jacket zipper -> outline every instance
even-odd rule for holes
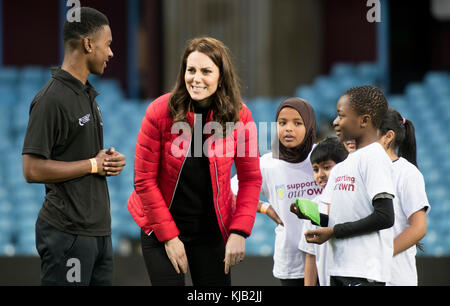
[[[229,235],[224,224],[220,210],[219,205],[219,195],[220,191],[218,178],[218,174],[216,161],[214,161],[215,170],[217,187],[216,205],[217,209],[220,219],[222,226],[223,229],[228,239]]]
[[[173,203],[173,201],[176,191],[180,178],[182,171],[183,168],[187,158],[186,155],[183,161],[182,165],[178,174],[177,180],[172,198],[169,207],[169,211]],[[191,148],[192,142],[192,137],[191,135],[189,147],[187,153],[189,153]],[[194,117],[194,125],[195,127],[195,123],[196,119],[194,115]]]
[[[173,203],[174,198],[176,191],[180,178],[182,171],[183,168],[186,161],[187,157],[185,156],[177,178],[176,184],[174,190],[169,207],[168,209],[170,210]],[[192,142],[192,138],[191,136],[189,147],[187,152],[189,153],[191,148]],[[153,233],[153,229],[148,235],[149,236]],[[194,117],[194,127],[195,125],[195,115]]]

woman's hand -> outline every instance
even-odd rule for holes
[[[226,245],[224,263],[225,261],[225,274],[229,274],[230,267],[235,265],[240,262],[244,259],[245,251],[245,239],[242,235],[232,233],[229,238]]]
[[[184,275],[187,273],[187,268],[188,264],[187,257],[185,251],[184,245],[178,237],[174,238],[165,242],[165,249],[168,257],[177,273],[180,274],[180,268]]]

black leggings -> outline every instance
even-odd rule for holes
[[[185,249],[193,285],[196,286],[231,286],[231,276],[224,273],[225,266],[224,262],[225,250],[225,244],[222,237],[213,237],[215,238],[193,241],[183,241]],[[145,232],[141,231],[141,243],[143,255],[152,286],[185,286],[185,277],[183,273],[177,274],[167,255],[165,248],[164,243],[158,241],[153,232],[149,237]]]

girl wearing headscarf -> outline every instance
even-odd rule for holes
[[[272,145],[272,151],[262,156],[260,160],[260,166],[263,179],[261,193],[268,199],[269,203],[259,202],[258,211],[269,215],[277,224],[275,231],[276,236],[275,241],[273,275],[280,280],[282,285],[303,286],[304,282],[304,269],[305,253],[299,250],[298,246],[302,233],[304,220],[299,219],[290,212],[290,205],[298,198],[305,198],[311,200],[321,193],[321,187],[315,183],[312,166],[309,159],[309,155],[313,148],[316,136],[316,121],[314,111],[311,105],[303,99],[292,97],[283,101],[278,108],[276,116],[277,128],[277,134]],[[238,184],[232,183],[232,187]]]

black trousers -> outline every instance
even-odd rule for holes
[[[367,279],[363,278],[349,277],[335,276],[331,276],[330,279],[330,286],[385,286],[385,283],[383,282],[370,281]]]
[[[69,234],[58,230],[43,220],[38,218],[36,225],[36,247],[41,259],[41,285],[46,286],[108,286],[112,285],[113,277],[113,254],[111,236],[99,237],[94,237]]]
[[[301,278],[297,279],[279,279],[281,283],[282,286],[304,286],[304,278]]]
[[[225,267],[224,261],[225,253],[225,244],[221,236],[213,236],[207,239],[186,239],[180,238],[184,244],[193,286],[231,286],[231,272],[227,276],[224,271]],[[159,242],[153,233],[149,237],[145,232],[141,231],[141,243],[143,255],[152,286],[185,286],[185,276],[183,273],[177,274],[167,255],[163,241]]]

